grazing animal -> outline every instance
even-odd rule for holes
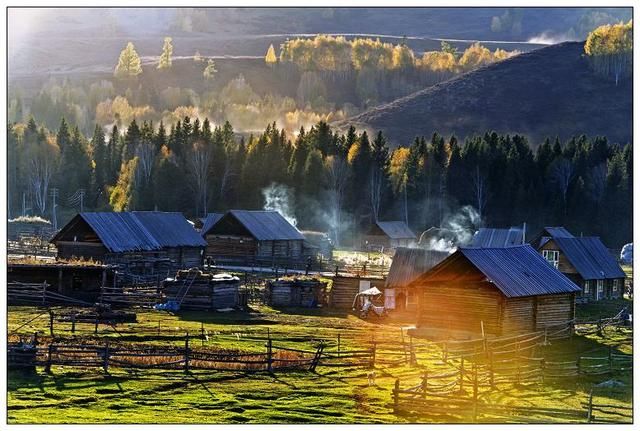
[[[374,371],[367,373],[368,381],[368,385],[371,386],[375,386],[375,371]]]

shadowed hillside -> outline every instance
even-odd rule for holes
[[[547,136],[567,138],[574,134],[605,135],[612,142],[626,143],[632,139],[632,101],[631,80],[621,82],[618,86],[597,76],[589,69],[583,50],[583,43],[568,42],[533,51],[468,73],[367,111],[339,125],[353,124],[357,127],[383,131],[394,145],[407,145],[418,135],[430,136],[434,131],[444,134],[454,133],[460,137],[483,132],[489,129],[505,133],[521,133],[528,136],[532,144],[536,145]]]

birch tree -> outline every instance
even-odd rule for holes
[[[472,179],[473,190],[475,203],[478,210],[479,217],[482,222],[482,220],[487,203],[488,199],[487,180],[485,175],[480,171],[480,167],[476,165],[476,168],[473,174]]]
[[[337,155],[335,156],[330,156],[325,159],[325,164],[326,180],[329,199],[330,215],[330,224],[333,231],[335,244],[339,245],[340,228],[342,224],[342,212],[345,195],[350,176],[350,170],[346,159],[341,156]]]
[[[192,179],[196,193],[196,212],[200,211],[200,205],[202,205],[202,212],[206,217],[208,197],[208,186],[210,175],[209,165],[211,161],[211,148],[205,141],[196,141],[193,145],[190,153],[187,158],[189,169],[189,173]]]

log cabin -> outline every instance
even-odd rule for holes
[[[201,233],[207,244],[205,255],[218,261],[224,260],[245,261],[248,263],[264,261],[266,263],[277,262],[298,261],[304,259],[303,248],[304,236],[277,211],[268,211],[230,210],[221,217],[209,228]]]
[[[547,261],[570,279],[582,289],[576,300],[582,302],[597,301],[602,299],[621,298],[624,292],[625,274],[615,259],[598,237],[541,237],[538,250]]]
[[[363,245],[366,250],[373,249],[378,249],[391,250],[400,247],[407,247],[417,242],[417,238],[404,221],[378,221],[372,225],[363,237]]]
[[[461,248],[412,282],[409,287],[419,290],[417,326],[419,330],[433,330],[453,336],[461,334],[482,334],[496,336],[530,332],[565,323],[574,319],[575,311],[575,296],[581,289],[560,272],[548,264],[534,248],[528,245],[503,248]]]
[[[449,256],[450,252],[442,251],[430,250],[419,248],[409,248],[401,247],[396,249],[387,277],[384,290],[385,298],[385,308],[399,312],[413,312],[417,311],[417,306],[418,298],[416,289],[409,289],[410,283]]]
[[[142,271],[153,273],[160,261],[164,269],[169,268],[173,269],[197,267],[202,265],[203,253],[206,243],[181,213],[171,212],[135,211],[131,212],[86,212],[78,214],[51,239],[58,251],[58,257],[63,259],[78,258],[119,265],[133,272]]]

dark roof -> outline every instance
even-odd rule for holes
[[[208,213],[206,217],[202,219],[202,223],[203,223],[202,227],[200,231],[203,235],[219,220],[222,218],[223,214],[221,213]]]
[[[625,274],[611,254],[598,237],[583,237],[567,238],[560,237],[552,239],[554,242],[578,272],[584,280],[601,279],[624,278]]]
[[[416,239],[415,235],[410,229],[404,221],[379,221],[375,223],[389,238],[394,239]]]
[[[412,248],[401,247],[396,249],[386,281],[386,287],[400,287],[405,286],[449,256],[449,252]]]
[[[273,211],[259,210],[255,211],[245,210],[229,210],[216,224],[228,217],[233,217],[246,228],[255,239],[259,241],[272,240],[304,240],[304,236],[277,211]],[[206,235],[211,228],[202,231],[202,235]]]
[[[80,213],[53,238],[52,243],[60,236],[79,218],[85,221],[96,234],[107,249],[111,252],[144,251],[158,250],[167,247],[205,247],[206,243],[193,228],[181,213],[173,212],[90,212]]]
[[[483,247],[487,248],[504,247],[517,245],[521,245],[523,241],[523,229],[518,227],[512,227],[508,229],[484,228],[480,228],[474,235],[471,245],[473,247]]]
[[[573,238],[574,236],[567,230],[563,227],[545,227],[544,229],[549,235],[550,236],[554,238]]]
[[[579,292],[580,288],[546,261],[534,248],[527,244],[523,245],[503,248],[461,248],[426,273],[421,277],[428,277],[454,261],[465,258],[507,297],[518,297]]]

